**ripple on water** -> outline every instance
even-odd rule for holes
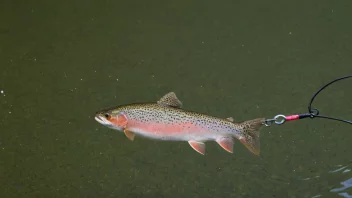
[[[341,196],[344,197],[348,198],[352,198],[352,194],[351,194],[345,190],[351,190],[352,192],[351,186],[352,188],[352,177],[348,179],[343,180],[345,181],[340,182],[341,186],[331,189],[330,192],[337,193]],[[339,165],[337,169],[328,172],[332,174],[339,173],[339,172],[343,174],[344,176],[347,172],[348,173],[352,170],[347,166]]]
[[[312,182],[316,184],[323,183],[331,183],[329,182],[333,180],[342,181],[337,184],[332,186],[325,186],[325,189],[328,187],[329,189],[320,191],[320,192],[313,196],[311,197],[314,198],[330,196],[332,192],[333,193],[340,197],[351,198],[352,198],[352,176],[350,175],[351,171],[351,164],[347,165],[338,165],[332,170],[327,172],[327,174],[317,175],[316,175],[309,177],[301,177],[297,179],[303,182]]]

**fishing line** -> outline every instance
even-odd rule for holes
[[[301,114],[297,114],[286,116],[281,114],[277,115],[272,119],[266,119],[264,122],[265,125],[268,126],[272,125],[274,123],[278,125],[280,125],[286,122],[286,121],[290,121],[297,120],[305,118],[322,118],[327,119],[334,120],[350,124],[352,124],[352,121],[338,118],[331,117],[329,116],[319,115],[319,110],[316,108],[312,108],[312,104],[317,95],[327,87],[332,84],[338,81],[352,77],[352,75],[347,75],[349,76],[344,76],[336,79],[328,83],[319,89],[312,97],[308,106],[308,113]]]

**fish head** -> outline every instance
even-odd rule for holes
[[[128,121],[126,114],[122,111],[117,109],[113,110],[102,110],[96,113],[95,118],[96,121],[105,126],[109,128],[121,131],[125,129]]]

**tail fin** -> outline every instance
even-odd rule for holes
[[[239,123],[242,130],[242,134],[243,138],[239,140],[253,153],[259,156],[260,152],[260,146],[259,131],[260,129],[263,125],[265,119],[263,118],[257,118],[257,119],[245,121],[241,123]]]

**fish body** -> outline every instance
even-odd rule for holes
[[[142,136],[147,138],[170,141],[187,141],[193,149],[202,154],[205,154],[205,142],[210,141],[215,141],[228,152],[232,153],[233,149],[234,137],[241,142],[254,154],[259,155],[260,150],[259,135],[259,129],[263,124],[265,118],[260,118],[239,123],[235,123],[232,118],[220,118],[204,114],[186,110],[182,108],[182,103],[172,91],[164,96],[158,101],[154,103],[143,103],[123,105],[113,108],[102,110],[96,113],[95,119],[100,123],[110,128],[123,131],[128,138],[133,141],[135,136]]]

